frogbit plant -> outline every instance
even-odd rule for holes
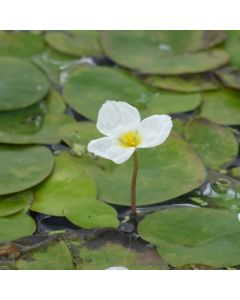
[[[133,154],[134,164],[131,187],[131,209],[132,217],[136,219],[136,185],[138,170],[138,163],[137,148],[148,148],[155,147],[161,144],[166,140],[170,133],[173,125],[172,124],[171,117],[167,115],[153,115],[141,121],[141,118],[138,110],[134,107],[125,102],[108,100],[100,108],[96,125],[98,130],[107,137],[105,137],[93,140],[88,144],[88,151],[96,155],[113,161],[114,163],[119,164],[123,163],[129,159]]]

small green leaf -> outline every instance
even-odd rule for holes
[[[48,179],[41,184],[37,186],[34,192],[34,196],[35,200],[32,205],[31,210],[42,213],[54,216],[64,216],[64,211],[68,206],[77,205],[79,201],[85,201],[85,199],[93,198],[94,200],[96,197],[96,188],[94,182],[92,178],[81,165],[80,160],[77,158],[72,156],[67,153],[61,153],[59,156],[55,156],[55,164],[54,171]]]
[[[84,201],[79,202],[72,205],[70,204],[64,211],[64,215],[74,224],[81,227],[89,229],[92,228],[110,227],[114,228],[118,227],[119,223],[116,210],[109,205],[98,200],[92,199],[84,199]]]
[[[187,139],[190,143],[196,152],[203,161],[206,167],[211,168],[215,170],[219,170],[232,162],[237,156],[239,147],[238,142],[236,138],[232,132],[226,127],[220,126],[205,119],[201,118],[196,118],[190,121],[185,129],[185,134]]]
[[[99,42],[99,32],[91,30],[74,30],[70,31],[50,31],[45,34],[45,39],[48,44],[54,49],[66,54],[73,55],[78,57],[83,56],[98,56],[102,54],[102,51]]]
[[[31,235],[35,232],[36,228],[36,225],[33,219],[24,212],[22,211],[15,214],[10,215],[8,216],[0,217],[0,243],[10,241],[21,238],[26,236]]]
[[[1,164],[0,173],[0,195],[4,195],[13,193],[25,190],[38,184],[44,180],[51,172],[53,168],[54,162],[53,157],[49,149],[45,147],[38,146],[34,147],[18,146],[10,146],[0,145],[0,166]]]
[[[27,209],[30,204],[32,200],[32,193],[29,191],[25,192],[23,192],[6,196],[0,196],[0,217],[6,216],[17,213],[18,212],[24,209],[24,208]]]
[[[214,122],[225,125],[236,125],[240,124],[240,92],[228,89],[222,89],[222,90],[210,92],[205,92],[203,95],[203,103],[201,111],[201,116],[202,116]]]
[[[11,57],[0,57],[0,80],[1,84],[0,89],[0,111],[6,111],[23,108],[31,105],[41,100],[47,93],[49,89],[49,84],[48,80],[42,72],[36,67],[32,64],[25,60],[20,59]]]

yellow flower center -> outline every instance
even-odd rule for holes
[[[126,147],[136,147],[140,144],[142,139],[140,134],[138,132],[134,131],[130,131],[128,132],[123,134],[119,139],[121,146]]]

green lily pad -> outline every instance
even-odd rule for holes
[[[0,31],[0,56],[10,56],[22,58],[27,58],[29,57],[37,54],[43,52],[46,47],[44,41],[44,40],[42,35],[38,35],[27,32],[10,32],[12,33]]]
[[[240,124],[240,92],[228,89],[222,89],[222,90],[211,92],[205,92],[203,95],[203,103],[201,112],[201,116],[206,118],[214,122],[225,125],[236,125]]]
[[[137,79],[126,72],[116,69],[108,67],[97,67],[83,66],[71,74],[65,85],[64,94],[65,99],[68,104],[79,113],[88,118],[95,121],[97,117],[100,106],[107,100],[120,100],[127,101],[131,104],[136,103],[144,105],[152,93]]]
[[[3,242],[10,241],[26,236],[30,235],[34,233],[36,229],[36,225],[33,219],[24,212],[19,212],[15,214],[13,214],[8,216],[0,217],[0,243]]]
[[[6,57],[0,57],[0,83],[1,81],[0,90],[0,111],[7,111],[26,107],[31,105],[37,102],[43,98],[46,94],[49,88],[49,83],[47,79],[41,71],[36,67],[27,61],[16,58]]]
[[[73,55],[78,57],[83,56],[97,56],[102,55],[102,51],[98,40],[99,38],[99,32],[91,30],[80,30],[82,31],[75,30],[70,31],[57,31],[47,32],[45,35],[45,39],[48,44],[54,49],[69,55]]]
[[[37,187],[34,192],[34,196],[35,200],[32,205],[31,210],[42,213],[55,216],[64,216],[64,210],[69,206],[89,198],[96,199],[96,190],[94,182],[91,176],[81,167],[81,163],[78,158],[74,157],[67,153],[63,153],[60,155],[55,157],[55,164],[54,171],[50,177],[44,182]]]
[[[27,207],[31,203],[32,199],[32,193],[28,191],[27,192],[23,192],[15,194],[13,194],[5,196],[0,196],[0,217],[6,216],[17,213]]]
[[[171,114],[184,112],[193,110],[200,105],[201,101],[201,95],[198,93],[189,93],[173,92],[161,90],[150,97],[146,105],[146,109],[141,110],[141,117],[148,117],[155,114]]]
[[[77,267],[77,269],[84,270],[103,270],[115,266],[121,266],[131,270],[159,270],[168,269],[168,267],[159,256],[154,248],[147,247],[146,245],[138,240],[132,239],[124,233],[112,230],[107,230],[106,232],[97,237],[86,240],[72,239],[68,240],[71,246]]]
[[[203,50],[213,46],[224,40],[225,35],[220,32],[192,31],[128,31],[106,31],[101,33],[101,41],[104,53],[112,60],[120,65],[131,69],[135,69],[144,74],[151,74],[174,75],[190,73],[195,73],[208,71],[224,65],[228,62],[228,54],[222,50],[212,50],[199,52],[199,50]]]
[[[96,126],[96,124],[91,122],[78,122],[76,123],[72,123],[68,124],[61,128],[60,135],[62,140],[68,145],[72,148],[74,148],[79,145],[86,147],[91,140],[94,139],[101,137],[101,134],[97,131]]]
[[[57,144],[60,142],[61,138],[59,133],[61,128],[62,127],[67,124],[75,122],[71,117],[63,113],[59,113],[51,114],[52,111],[61,112],[64,107],[62,103],[58,102],[57,98],[51,98],[46,99],[47,105],[44,105],[44,103],[38,104],[22,109],[6,112],[0,112],[0,143],[13,144]]]
[[[156,212],[148,216],[139,224],[138,231],[142,238],[158,246],[158,251],[165,261],[174,266],[179,267],[189,264],[201,264],[218,268],[239,265],[240,261],[240,256],[239,247],[240,243],[239,238],[240,230],[239,221],[236,214],[228,211],[203,208],[177,208]]]
[[[185,141],[176,134],[172,134],[163,145],[152,149],[139,149],[139,172],[137,180],[137,205],[142,206],[162,202],[176,197],[186,193],[201,185],[205,179],[206,173],[201,161],[191,150]],[[106,168],[106,171],[96,169],[94,173],[98,191],[98,199],[115,204],[130,206],[130,192],[131,178],[133,170],[133,163],[131,159],[122,165],[117,165],[111,164],[111,167]]]
[[[154,87],[160,88],[173,91],[186,92],[198,92],[202,91],[215,90],[219,88],[219,84],[216,79],[212,74],[206,73],[204,74],[197,74],[177,76],[169,76],[151,75],[147,76],[144,78],[144,82]]]
[[[222,126],[220,126],[205,119],[201,118],[197,118],[190,121],[185,129],[185,134],[187,139],[190,143],[196,152],[203,161],[206,167],[216,170],[224,168],[234,160],[237,156],[239,147],[238,142],[236,138],[232,132],[228,129]]]
[[[71,207],[71,203],[64,211],[64,215],[74,224],[81,227],[89,229],[94,228],[108,227],[117,228],[119,224],[119,222],[117,218],[117,214],[116,210],[109,205],[98,200],[90,199],[85,199],[85,201],[74,203]]]
[[[20,259],[16,262],[16,266],[18,270],[73,270],[74,268],[72,259],[71,254],[67,246],[62,240],[58,242],[49,246],[45,249],[45,248],[34,251],[29,255]]]
[[[237,69],[229,67],[225,67],[225,68],[215,71],[216,74],[222,82],[223,82],[224,86],[235,89],[240,89],[240,71]]]
[[[129,74],[120,70],[107,67],[81,67],[79,70],[74,72],[66,83],[64,93],[66,101],[71,107],[81,114],[90,119],[96,121],[99,109],[106,100],[121,100],[126,101],[140,109],[143,116],[149,116],[150,114],[167,113],[175,113],[193,110],[195,108],[200,104],[201,98],[200,94],[192,93],[185,94],[167,91],[153,91]]]
[[[230,57],[230,64],[235,67],[239,68],[240,66],[240,58],[239,54],[240,48],[240,31],[238,30],[229,30],[231,31],[227,31],[227,38],[224,44],[224,49],[229,53]]]
[[[81,164],[82,159],[71,156],[67,153],[63,153],[59,156],[56,156],[55,161],[55,166],[54,171],[48,179],[37,187],[34,192],[35,201],[32,205],[31,210],[42,213],[55,216],[65,216],[73,223],[84,228],[109,227],[117,227],[119,223],[117,217],[116,211],[111,207],[103,203],[96,199],[96,188],[92,177],[86,170],[84,164]]]
[[[45,179],[49,175],[52,170],[54,161],[51,152],[47,148],[43,147],[34,147],[12,146],[0,145],[0,166],[1,164],[0,173],[0,195],[4,195],[13,193],[21,191],[29,188],[36,185]]]

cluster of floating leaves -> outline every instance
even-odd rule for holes
[[[240,105],[240,32],[206,31],[103,31],[1,32],[0,37],[0,242],[0,269],[106,269],[112,266],[122,266],[131,269],[203,268],[226,268],[240,265],[239,237],[240,223],[237,216],[240,211],[240,166],[238,157],[239,145]],[[107,99],[127,101],[139,109],[143,118],[153,114],[172,114],[175,129],[165,144],[155,149],[140,150],[140,169],[138,181],[137,196],[139,208],[139,224],[136,232],[128,217],[129,198],[132,161],[118,166],[106,160],[93,157],[85,149],[89,141],[98,137],[95,125],[99,108]]]

